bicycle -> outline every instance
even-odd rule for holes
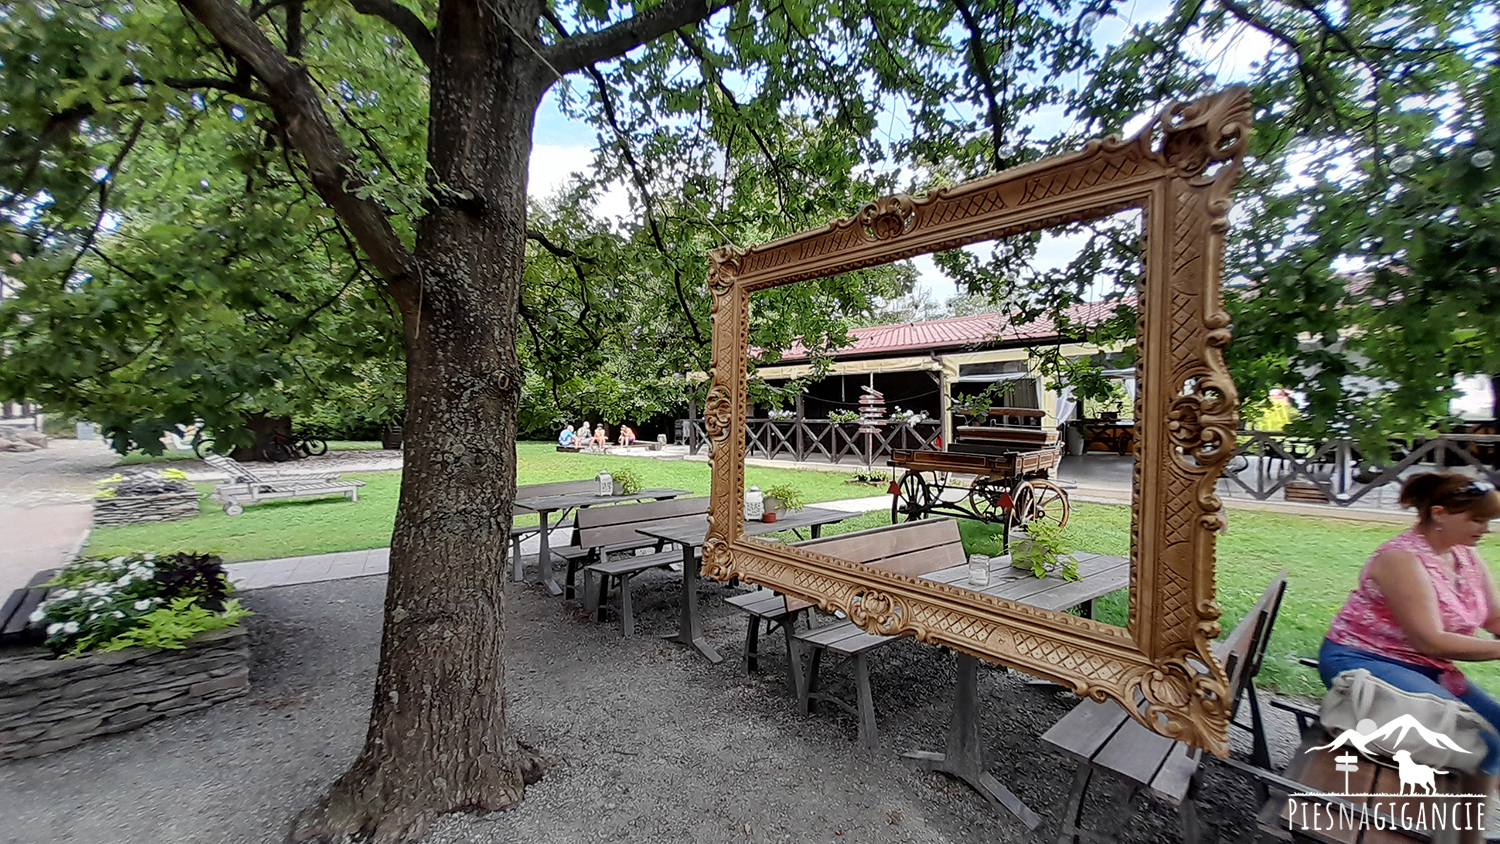
[[[285,435],[278,432],[273,432],[266,447],[267,457],[274,461],[281,462],[326,454],[328,450],[327,442],[321,438]],[[202,438],[195,442],[193,448],[195,454],[201,458],[214,453],[214,438]]]

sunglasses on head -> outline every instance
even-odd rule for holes
[[[1496,491],[1497,488],[1495,484],[1489,480],[1479,479],[1471,482],[1462,488],[1458,490],[1458,494],[1464,494],[1481,495]]]

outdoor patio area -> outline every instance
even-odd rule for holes
[[[980,671],[983,731],[992,770],[1044,819],[1034,834],[960,782],[901,759],[903,750],[941,748],[950,712],[954,660],[938,649],[905,641],[883,650],[873,680],[883,744],[873,755],[857,746],[853,719],[838,713],[799,717],[777,669],[747,677],[736,658],[715,665],[658,637],[675,631],[677,578],[664,571],[637,587],[639,633],[622,640],[615,626],[586,623],[573,604],[557,601],[536,585],[508,584],[509,631],[507,681],[512,727],[550,761],[544,778],[516,811],[445,819],[430,842],[565,842],[621,840],[675,842],[1012,842],[1052,840],[1075,765],[1048,752],[1039,736],[1077,703],[1073,695],[988,666]],[[253,844],[278,840],[295,815],[349,765],[363,740],[378,647],[385,577],[375,576],[248,592],[253,661],[249,696],[40,759],[9,763],[0,777],[0,840],[8,844],[54,841],[75,844]],[[1201,801],[1206,841],[1249,841],[1258,802],[1247,779],[1209,761]],[[743,618],[724,605],[732,588],[706,581],[701,590],[705,635],[727,649],[743,637]],[[1179,836],[1171,808],[1141,797],[1122,831],[1125,842],[1178,842]],[[1086,819],[1096,827],[1115,828],[1125,813],[1102,788]],[[1291,750],[1290,718],[1273,720],[1278,765]],[[765,638],[766,659],[777,666],[784,657],[778,637]]]

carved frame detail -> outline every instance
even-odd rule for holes
[[[1238,85],[1191,102],[1169,104],[1132,139],[1109,137],[1088,142],[1083,149],[915,198],[900,194],[871,203],[852,217],[749,249],[726,246],[709,252],[714,341],[705,421],[712,448],[712,497],[702,573],[722,581],[735,577],[842,612],[868,632],[909,635],[1054,680],[1096,700],[1114,699],[1143,724],[1164,735],[1225,757],[1230,713],[1226,673],[1209,648],[1220,632],[1213,548],[1222,523],[1215,483],[1234,450],[1238,397],[1221,353],[1231,334],[1219,287],[1230,190],[1239,174],[1252,123],[1249,93]],[[1140,208],[1145,232],[1138,338],[1137,457],[1133,490],[1130,611],[1126,629],[1040,609],[743,536],[744,437],[731,435],[745,428],[749,296],[752,292],[1100,216]]]

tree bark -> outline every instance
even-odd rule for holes
[[[397,296],[404,318],[407,382],[403,481],[392,546],[380,664],[365,747],[357,760],[323,800],[300,818],[293,839],[331,839],[363,831],[380,843],[419,839],[431,820],[446,812],[498,810],[516,804],[540,771],[540,759],[515,739],[508,726],[504,688],[504,576],[515,484],[515,433],[521,372],[516,350],[519,287],[523,275],[527,171],[534,112],[546,83],[492,15],[512,11],[487,4],[444,3],[433,70],[429,154],[439,202],[419,226],[415,258],[418,280],[411,294]]]

